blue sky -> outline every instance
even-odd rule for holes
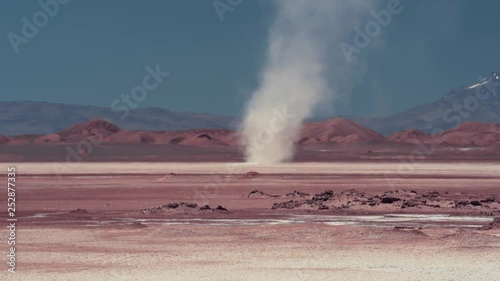
[[[145,66],[158,66],[171,74],[140,103],[139,107],[160,107],[178,111],[202,112],[229,115],[240,115],[245,102],[257,86],[259,71],[264,62],[268,28],[272,22],[274,10],[271,2],[264,0],[244,0],[230,12],[226,12],[222,22],[213,6],[213,0],[78,1],[74,0],[59,6],[59,11],[25,44],[19,44],[17,55],[7,35],[11,32],[22,36],[23,16],[31,20],[41,8],[36,1],[19,1],[9,0],[0,2],[0,74],[2,87],[0,101],[26,100],[106,106],[141,83],[146,73]],[[324,110],[317,115],[384,115],[404,110],[439,98],[458,86],[475,83],[480,75],[486,75],[492,71],[500,71],[500,2],[494,0],[472,1],[463,0],[443,1],[422,0],[418,1],[401,0],[405,9],[393,18],[372,44],[363,50],[356,59],[356,63],[338,62],[337,69],[349,69],[350,76],[337,86],[336,100],[322,106]],[[356,24],[346,26],[346,37],[337,40],[352,41]],[[363,17],[356,21],[358,27],[373,19],[367,10]],[[342,53],[337,43],[330,48],[332,57]],[[387,1],[380,1],[382,9]]]

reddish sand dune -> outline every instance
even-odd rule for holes
[[[472,146],[485,147],[500,144],[500,124],[487,123],[473,122],[465,122],[458,127],[454,129],[449,130],[437,135],[436,137],[439,143],[446,145],[459,146]]]
[[[118,127],[112,123],[105,121],[101,119],[95,119],[88,122],[78,124],[67,129],[63,130],[58,133],[64,141],[80,141],[92,137],[103,139],[109,136],[114,133],[121,131],[119,127]]]
[[[410,143],[414,144],[425,143],[432,141],[432,136],[429,135],[421,131],[412,129],[414,130],[407,130],[400,132],[394,134],[387,138],[390,139],[388,140],[399,142]]]
[[[370,129],[366,128],[351,121],[341,118],[334,118],[321,122],[305,124],[298,144],[330,143],[342,144],[366,141],[383,141],[384,137],[378,133]]]
[[[455,129],[451,129],[435,135],[429,135],[417,130],[410,130],[399,132],[387,138],[390,139],[388,140],[399,142],[415,144],[424,143],[432,143],[446,146],[465,147],[492,147],[496,152],[500,146],[500,124],[473,122],[465,122]]]
[[[380,157],[377,153],[388,153],[394,156],[408,150],[408,146],[417,145],[421,143],[440,145],[442,153],[455,153],[471,155],[486,156],[500,153],[500,125],[487,123],[467,122],[456,128],[436,135],[431,136],[417,130],[409,130],[397,133],[388,138],[391,142],[386,142],[383,136],[374,131],[342,118],[334,118],[322,122],[306,123],[301,133],[298,144],[310,149],[312,144],[330,151],[338,150],[340,156],[345,154],[360,155],[370,153],[370,157]],[[126,131],[109,122],[97,118],[88,122],[78,124],[57,133],[41,136],[31,135],[13,136],[8,138],[0,135],[0,144],[14,145],[31,144],[60,144],[77,143],[83,140],[94,139],[100,142],[119,145],[134,144],[175,144],[185,146],[214,149],[226,147],[236,150],[242,145],[237,131],[218,129],[195,129],[191,130],[162,132],[154,131]],[[398,148],[394,142],[398,142],[405,146]],[[469,151],[464,149],[477,147],[478,149]],[[450,151],[449,147],[457,147],[458,149]]]

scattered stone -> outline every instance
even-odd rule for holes
[[[417,229],[420,230],[424,228],[421,226],[418,227],[414,226],[394,226],[394,229],[399,230],[415,230]]]
[[[339,194],[340,196],[353,197],[365,197],[367,194],[363,192],[360,192],[354,189],[351,189],[344,191]]]
[[[205,205],[199,208],[199,209],[203,211],[206,210],[211,210],[211,207],[209,205]]]
[[[299,207],[303,205],[304,204],[298,201],[290,200],[290,201],[275,203],[273,204],[272,209],[293,209]]]
[[[326,201],[331,199],[336,196],[335,195],[335,194],[332,190],[328,190],[328,191],[314,195],[312,199],[314,201]]]
[[[218,211],[228,212],[228,211],[225,207],[218,205],[220,206],[217,206],[215,210]]]
[[[418,203],[416,201],[412,200],[406,200],[401,204],[401,208],[410,208],[417,207],[418,205]]]
[[[308,193],[303,192],[299,191],[292,191],[294,192],[287,193],[286,196],[289,197],[287,196],[291,196],[306,197],[311,195]]]
[[[301,208],[310,211],[311,209],[324,210],[346,210],[348,209],[360,211],[368,207],[374,207],[383,204],[389,208],[400,209],[416,208],[420,209],[425,208],[439,208],[446,209],[457,208],[476,213],[479,211],[493,215],[499,213],[496,199],[491,196],[484,198],[475,197],[469,200],[466,196],[461,196],[461,199],[453,199],[446,196],[441,196],[440,192],[434,191],[420,194],[414,190],[393,190],[387,191],[379,195],[374,195],[351,189],[339,193],[329,190],[316,194],[309,199],[299,200],[291,200],[272,204],[272,209],[292,209]],[[296,191],[289,193],[285,196],[307,196]]]
[[[401,200],[400,198],[392,197],[382,197],[382,198],[380,202],[380,203],[385,204],[391,204],[398,201],[402,201]]]
[[[431,191],[427,193],[427,196],[431,198],[435,198],[440,196],[440,193],[436,191]]]
[[[453,207],[458,208],[468,206],[470,204],[469,201],[461,200],[455,202],[455,206]]]
[[[88,212],[87,210],[78,208],[79,209],[72,210],[68,212],[70,213],[74,213],[83,214],[87,214]]]
[[[276,198],[281,196],[277,195],[274,195],[260,191],[261,190],[254,190],[250,192],[247,197],[254,197],[258,196],[265,197],[271,197]]]
[[[496,201],[496,198],[494,196],[490,196],[484,199],[480,200],[481,203],[492,203]]]
[[[469,203],[473,206],[482,206],[482,205],[479,201],[475,200],[474,200]]]
[[[253,178],[261,175],[261,174],[255,171],[251,171],[247,172],[244,176],[246,178]]]
[[[159,206],[149,208],[145,209],[139,211],[139,213],[148,214],[156,214],[163,211],[168,210],[174,210],[183,208],[188,209],[195,209],[199,206],[198,205],[193,203],[187,203],[182,202],[178,203],[170,203]]]

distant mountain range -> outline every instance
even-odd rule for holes
[[[43,135],[60,131],[77,123],[81,123],[98,118],[105,119],[125,130],[174,131],[199,128],[216,129],[235,129],[238,123],[237,118],[225,116],[187,112],[177,112],[159,108],[134,109],[130,111],[130,115],[121,120],[120,115],[105,107],[48,103],[44,102],[19,101],[17,102],[0,102],[0,134],[6,136],[29,134]],[[387,136],[403,130],[416,129],[426,133],[434,133],[456,127],[462,123],[472,121],[494,123],[500,123],[500,74],[494,72],[476,84],[456,89],[434,102],[418,106],[403,112],[384,117],[347,117],[353,121]]]
[[[86,105],[79,105],[59,104],[43,102],[20,101],[18,102],[0,102],[0,134],[5,135],[36,134],[47,134],[56,132],[69,127],[77,123],[82,123],[94,119],[104,119],[126,130],[156,130],[160,131],[173,130],[182,130],[198,128],[235,128],[237,124],[235,118],[224,116],[208,114],[187,112],[177,112],[159,108],[136,109],[130,110],[130,114],[124,119],[120,119],[121,114],[112,112],[111,108]]]
[[[353,121],[376,131],[387,136],[400,131],[411,129],[416,129],[428,133],[436,133],[442,130],[447,130],[456,127],[462,123],[473,121],[477,122],[500,123],[500,75],[496,72],[492,72],[489,76],[483,79],[476,84],[456,89],[434,102],[418,106],[403,112],[384,117],[348,117]]]

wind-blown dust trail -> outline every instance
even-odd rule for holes
[[[277,11],[276,17],[269,31],[268,40],[267,59],[262,71],[260,85],[247,105],[242,127],[242,133],[243,141],[246,145],[246,154],[247,162],[258,163],[278,163],[292,160],[294,153],[294,143],[298,138],[304,120],[311,116],[316,106],[327,97],[333,94],[325,77],[326,62],[325,57],[333,37],[337,36],[334,31],[336,22],[341,20],[342,10],[357,5],[363,1],[352,1],[356,4],[345,3],[348,1],[314,0],[275,0]]]

